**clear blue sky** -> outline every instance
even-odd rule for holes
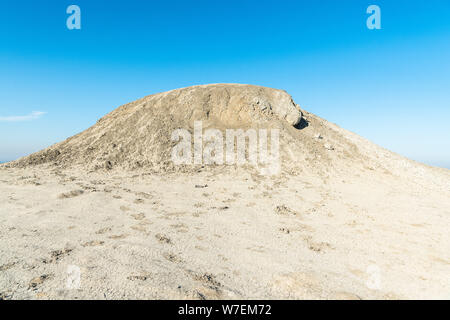
[[[58,142],[91,126],[101,117],[118,106],[149,94],[197,84],[216,83],[246,83],[286,89],[304,109],[359,134],[380,145],[419,161],[450,168],[450,1],[360,0],[257,1],[243,0],[148,1],[138,0],[8,1],[0,0],[0,161],[10,160]],[[66,29],[66,7],[76,3],[81,9],[82,30]],[[370,30],[366,27],[367,7],[376,3],[381,9],[381,30]]]

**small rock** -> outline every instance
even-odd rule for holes
[[[297,215],[297,212],[291,209],[284,205],[280,205],[275,208],[275,212],[278,214],[283,215]]]
[[[105,167],[107,170],[111,170],[113,166],[111,162],[112,161],[106,161],[105,163]]]
[[[134,281],[135,280],[145,281],[146,280],[149,278],[147,275],[131,275],[133,276],[128,276],[127,279],[130,280]]]
[[[85,192],[82,190],[75,190],[65,193],[63,193],[58,196],[59,199],[62,199],[73,198],[81,195]]]
[[[0,301],[3,300],[10,300],[12,297],[12,295],[5,292],[0,292]]]
[[[155,236],[158,241],[162,243],[165,243],[170,244],[171,242],[170,238],[167,237],[167,236],[160,234],[158,234]]]
[[[38,285],[42,284],[45,280],[49,278],[49,275],[42,275],[39,277],[37,277],[31,280],[29,284],[29,288],[32,289],[36,288]]]

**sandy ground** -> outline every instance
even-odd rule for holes
[[[347,180],[342,178],[316,182],[314,176],[274,177],[258,176],[243,170],[230,169],[220,174],[205,172],[188,175],[169,175],[100,173],[34,167],[26,169],[0,167],[0,299],[236,299],[450,299],[450,191],[434,188],[432,182],[427,186],[394,176],[370,171]],[[80,286],[68,286],[71,265],[81,270]]]

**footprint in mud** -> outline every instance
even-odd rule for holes
[[[279,205],[281,206],[277,206],[275,209],[276,214],[283,215],[295,215],[293,216],[299,215],[298,212],[295,211],[291,209],[284,205]]]
[[[181,263],[182,261],[182,259],[176,255],[171,253],[164,253],[163,256],[165,259],[171,262],[176,263]]]
[[[84,247],[86,247],[99,246],[104,244],[104,241],[94,240],[87,242],[81,245]]]
[[[179,223],[170,225],[172,228],[177,228],[175,229],[180,228],[184,228],[188,229],[188,226],[184,223]]]
[[[110,227],[104,227],[106,228],[102,228],[95,232],[97,234],[102,234],[112,231],[112,228]]]
[[[146,227],[142,225],[138,224],[136,225],[134,225],[130,227],[131,229],[142,232],[148,234],[149,234]]]
[[[246,248],[247,250],[259,253],[263,253],[267,251],[263,250],[266,248],[262,246],[254,246],[252,247],[248,247]]]
[[[161,243],[171,244],[172,242],[170,238],[166,236],[161,234],[157,234],[156,236],[155,234],[156,239]]]
[[[109,237],[110,239],[117,240],[126,238],[128,235],[124,234],[120,234],[122,235],[113,235]]]
[[[202,274],[198,274],[192,273],[191,275],[194,280],[198,281],[202,284],[202,288],[198,288],[196,291],[197,298],[202,300],[209,299],[214,299],[212,298],[218,299],[223,295],[222,290],[223,286],[220,282],[216,280],[214,275],[207,273]]]
[[[59,199],[62,199],[73,198],[81,195],[85,192],[82,190],[74,190],[66,193],[62,193],[59,195],[58,196]]]
[[[50,258],[46,258],[41,261],[45,264],[51,263],[55,263],[61,259],[65,256],[69,254],[74,250],[71,249],[65,249],[61,250],[55,250],[50,253]]]
[[[305,236],[304,239],[309,249],[316,252],[321,253],[322,253],[327,249],[333,249],[333,248],[329,243],[325,242],[314,242],[311,236]]]
[[[173,224],[169,226],[176,229],[178,233],[187,233],[189,229],[187,225],[183,223],[179,223],[177,224]]]
[[[143,220],[145,218],[145,214],[144,213],[141,213],[137,214],[131,214],[132,217],[136,220]]]
[[[193,213],[192,212],[192,216],[197,218],[204,214],[208,213],[204,211],[198,211]]]
[[[145,202],[144,199],[143,199],[137,198],[139,199],[135,199],[134,202],[136,204],[143,204]]]
[[[144,281],[150,278],[150,275],[148,274],[144,275],[131,275],[127,277],[127,279],[132,281],[137,280]]]
[[[83,190],[88,191],[94,192],[98,192],[97,188],[92,186],[81,184],[83,183],[79,183],[76,185],[79,185]]]
[[[108,187],[104,187],[103,192],[107,193],[111,193],[113,190],[113,188]]]
[[[142,219],[144,220],[141,220],[138,224],[142,226],[150,225],[154,223],[152,222],[147,219]]]
[[[297,272],[292,273],[275,275],[268,289],[275,293],[280,294],[285,298],[290,299],[306,299],[311,298],[311,295],[316,296],[321,292],[320,283],[319,278],[314,273]]]
[[[143,192],[139,192],[134,194],[139,197],[141,197],[147,199],[151,199],[153,196],[151,194]]]
[[[226,198],[228,199],[222,200],[223,205],[224,204],[229,204],[237,201],[236,199],[230,198]]]
[[[100,180],[93,180],[89,182],[92,184],[95,185],[105,185],[105,182]],[[73,177],[73,178],[77,179],[74,177]],[[71,179],[73,182],[72,178]]]

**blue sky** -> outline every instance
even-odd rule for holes
[[[400,0],[378,1],[345,0],[271,1],[215,1],[153,1],[131,0],[123,1],[73,0],[8,1],[0,0],[0,161],[10,160],[41,149],[86,129],[105,114],[121,105],[149,94],[197,84],[216,83],[247,83],[286,89],[301,107],[343,127],[357,133],[382,146],[419,161],[450,168],[450,0],[412,1]],[[68,30],[66,26],[66,7],[76,3],[81,9],[82,30]],[[370,30],[366,27],[367,7],[376,3],[381,9],[381,30]]]

